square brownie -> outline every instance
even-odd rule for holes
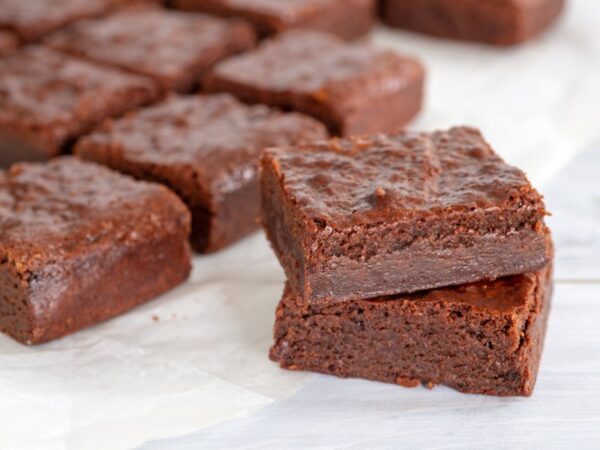
[[[117,315],[153,298],[184,281],[191,270],[188,238],[190,227],[189,211],[177,196],[163,186],[134,180],[96,164],[84,162],[72,157],[61,157],[46,163],[22,163],[0,173],[0,329],[22,343],[37,344],[57,338]]]
[[[205,88],[209,91],[227,91],[249,103],[262,103],[286,109],[296,110],[313,116],[325,123],[333,134],[342,135],[398,131],[412,119],[420,109],[423,95],[424,69],[418,61],[390,51],[377,49],[365,44],[348,44],[331,35],[312,31],[289,31],[265,42],[255,50],[220,63],[205,77]]]
[[[482,42],[497,45],[514,45],[535,37],[554,23],[564,8],[565,0],[460,0],[382,0],[382,20],[388,25],[440,37]]]
[[[262,149],[269,146],[293,144],[303,140],[321,139],[327,137],[326,129],[320,122],[297,113],[283,113],[263,105],[247,106],[225,93],[211,96],[174,97],[161,104],[142,110],[110,123],[79,141],[74,153],[85,159],[96,161],[137,178],[161,182],[178,194],[192,211],[192,242],[195,249],[201,252],[216,251],[257,229],[260,206],[259,182],[257,173]]]
[[[237,20],[229,20],[196,13],[186,13],[149,6],[140,6],[126,9],[100,19],[81,21],[48,38],[45,43],[54,48],[97,62],[117,67],[153,78],[166,91],[173,90],[182,93],[189,92],[198,85],[201,78],[209,67],[228,56],[248,49],[254,46],[256,37],[250,24]]]
[[[0,65],[0,167],[6,167],[15,161],[42,160],[65,152],[76,138],[107,118],[119,115],[130,109],[146,104],[156,99],[159,93],[151,79],[125,73],[118,70],[100,67],[43,47],[30,46],[3,59]]]
[[[551,270],[547,268],[540,272],[504,278],[489,282],[483,282],[373,300],[360,300],[333,305],[308,305],[287,286],[277,310],[274,333],[275,341],[270,353],[271,359],[287,369],[312,371],[343,377],[356,377],[414,387],[422,383],[430,388],[441,383],[463,392],[503,396],[530,396],[533,391],[541,357],[552,293]]]
[[[521,171],[507,164],[495,153],[477,130],[459,126],[446,131],[366,136],[318,142],[293,147],[268,149],[262,157],[262,184],[263,220],[268,236],[295,292],[310,302],[332,302],[361,299],[410,292],[540,270],[551,261],[553,253],[549,231],[544,224],[545,208],[542,198]]]
[[[295,0],[291,1],[271,0],[172,0],[174,7],[184,10],[202,11],[227,17],[240,17],[252,23],[261,36],[276,34],[292,28],[305,28],[332,33],[344,39],[354,39],[363,36],[369,32],[375,20],[376,0]]]
[[[0,0],[0,29],[14,30],[24,42],[37,41],[43,36],[75,21],[87,18],[99,16],[108,12],[120,3],[124,3],[131,0]]]

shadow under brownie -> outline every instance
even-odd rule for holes
[[[306,370],[344,377],[357,377],[415,387],[422,383],[430,388],[442,383],[462,392],[504,396],[530,396],[533,391],[540,362],[552,292],[551,268],[540,272],[504,278],[498,280],[371,300],[360,300],[331,305],[308,305],[287,286],[276,313],[275,340],[269,356],[284,368],[295,370]]]
[[[189,243],[190,219],[187,209],[177,196],[161,185],[137,181],[96,164],[84,162],[72,157],[62,157],[43,164],[16,164],[7,171],[0,171],[0,329],[22,343],[36,344],[55,339],[122,313],[167,291],[185,280],[191,271]]]
[[[221,249],[257,229],[260,204],[258,169],[261,151],[266,147],[327,138],[327,131],[320,122],[297,113],[284,113],[262,105],[248,106],[225,94],[205,96],[173,97],[163,103],[132,113],[121,119],[109,122],[92,134],[81,139],[75,149],[75,153],[82,158],[95,161],[137,178],[163,183],[179,195],[192,211],[192,245],[198,252],[210,252]]]
[[[305,145],[268,149],[262,156],[262,186],[263,222],[269,239],[287,275],[291,288],[308,302],[334,302],[362,299],[465,283],[540,270],[552,260],[553,252],[549,231],[544,223],[546,212],[542,198],[520,170],[509,165],[496,155],[477,130],[458,126],[447,131],[366,136],[309,143]]]

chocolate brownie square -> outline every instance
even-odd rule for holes
[[[368,33],[374,22],[376,1],[372,0],[295,0],[291,1],[267,0],[173,0],[174,6],[180,9],[202,11],[227,17],[240,17],[251,22],[262,36],[275,34],[293,28],[305,28],[332,33],[344,39],[352,39],[360,37]]]
[[[382,14],[384,22],[393,27],[397,27],[441,37],[482,42],[497,45],[514,45],[533,38],[551,26],[557,19],[564,8],[565,0],[459,0],[382,0]]]
[[[332,302],[361,299],[410,292],[540,270],[551,261],[553,253],[549,232],[544,223],[546,212],[542,198],[521,171],[507,164],[495,153],[476,129],[460,127],[431,133],[409,133],[367,136],[318,142],[293,147],[268,149],[262,157],[262,182],[263,222],[272,245],[285,270],[292,288],[309,302]]]
[[[258,218],[260,209],[258,171],[261,150],[268,146],[293,144],[303,140],[321,139],[327,136],[325,127],[316,120],[297,113],[283,113],[262,105],[250,106],[243,104],[226,94],[209,96],[174,97],[161,104],[142,110],[110,123],[80,141],[74,152],[85,159],[96,161],[137,178],[161,182],[177,193],[186,203],[192,212],[192,242],[195,249],[201,252],[210,252],[223,248],[258,228]]]
[[[43,47],[31,46],[3,59],[0,65],[0,167],[6,167],[15,161],[40,160],[55,156],[68,149],[73,140],[107,118],[119,115],[130,109],[146,104],[156,99],[159,93],[155,85],[150,79],[125,73],[118,70],[100,67]]]
[[[189,211],[178,197],[166,188],[157,184],[137,181],[96,164],[84,162],[72,157],[61,157],[46,163],[22,163],[0,172],[0,330],[25,344],[36,344],[55,339],[122,313],[137,305],[153,298],[184,281],[190,272],[190,254],[188,240],[190,225]]]
[[[205,88],[209,91],[227,91],[250,103],[262,103],[309,114],[324,122],[333,134],[344,135],[398,131],[412,119],[420,109],[423,95],[424,69],[418,61],[386,50],[377,49],[365,44],[348,44],[331,35],[312,31],[289,31],[267,41],[255,50],[220,63],[205,78]]]
[[[114,66],[153,78],[163,89],[186,93],[196,87],[205,71],[223,58],[253,47],[255,43],[255,33],[250,25],[238,20],[228,20],[195,13],[186,13],[162,9],[151,6],[128,8],[106,17],[94,20],[81,21],[50,37],[45,41],[49,46],[96,62]]]
[[[77,20],[98,16],[108,12],[120,3],[124,3],[131,0],[0,0],[0,29],[4,28],[16,32],[24,42],[30,42],[37,41],[43,36]]]
[[[422,383],[430,388],[441,383],[463,392],[503,396],[530,396],[533,391],[541,357],[552,291],[551,270],[547,268],[540,272],[495,280],[373,300],[360,300],[333,305],[308,305],[287,286],[276,313],[275,341],[270,353],[271,359],[287,369],[312,371],[343,377],[356,377],[414,387]]]

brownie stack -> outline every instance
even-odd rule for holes
[[[531,395],[541,355],[552,288],[551,278],[552,242],[543,218],[547,215],[542,198],[523,174],[496,155],[477,130],[463,127],[440,132],[365,136],[268,149],[262,159],[263,221],[267,234],[288,278],[276,315],[275,340],[270,356],[284,368],[313,371],[345,377],[359,377],[409,386],[446,384],[463,392],[496,395]]]

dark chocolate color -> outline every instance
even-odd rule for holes
[[[219,61],[228,56],[253,47],[255,42],[255,35],[250,25],[238,20],[229,20],[217,18],[202,14],[177,12],[148,6],[129,8],[100,19],[79,22],[47,39],[46,43],[53,47],[93,61],[114,66],[140,74],[151,77],[159,83],[164,90],[173,90],[184,93],[196,87],[206,70]]]
[[[250,103],[262,103],[310,114],[325,123],[333,134],[349,135],[365,133],[398,131],[417,114],[420,108],[423,94],[424,70],[420,63],[413,59],[363,44],[347,44],[330,35],[311,31],[289,31],[267,41],[255,50],[220,63],[205,78],[205,88],[210,91],[227,91]]]
[[[262,183],[263,221],[269,238],[294,290],[312,302],[360,299],[458,284],[539,270],[549,263],[552,257],[550,235],[543,221],[546,211],[541,197],[520,170],[508,165],[496,155],[477,130],[461,127],[432,133],[409,133],[367,136],[318,142],[306,145],[267,150],[262,159]]]
[[[0,171],[0,329],[23,343],[36,344],[60,337],[114,316],[155,297],[185,280],[191,269],[189,246],[190,217],[186,207],[172,192],[160,185],[136,181],[98,165],[63,156],[44,164],[17,164],[7,171]]]
[[[192,212],[193,220],[192,242],[196,250],[203,252],[215,251],[239,239],[257,228],[260,205],[257,171],[261,149],[269,146],[293,144],[303,140],[321,139],[327,136],[324,126],[315,120],[297,113],[282,113],[262,105],[246,106],[227,94],[209,96],[175,97],[163,103],[109,123],[94,133],[80,141],[75,150],[79,156],[105,164],[112,168],[139,178],[163,183],[180,195]]]
[[[73,140],[107,118],[119,115],[130,109],[146,104],[157,98],[158,90],[150,79],[125,73],[115,69],[99,67],[43,47],[31,46],[3,59],[0,65],[0,167],[7,167],[13,162],[29,160],[43,160],[65,151]]]
[[[514,45],[535,37],[555,22],[564,8],[565,0],[382,0],[382,14],[384,22],[391,26],[448,38],[476,41],[497,45]]]
[[[368,33],[375,20],[375,0],[217,0],[172,0],[175,7],[185,10],[197,10],[228,17],[241,17],[252,23],[261,35],[272,35],[293,28],[305,28],[332,33],[344,39],[352,39],[360,37]]]
[[[515,276],[498,280],[374,300],[361,300],[326,306],[307,305],[287,287],[276,313],[275,342],[270,353],[271,359],[288,369],[313,371],[344,377],[357,377],[414,387],[421,383],[430,388],[439,384],[447,385],[463,392],[504,396],[529,396],[533,392],[542,351],[552,290],[551,269],[546,269],[538,273]]]

